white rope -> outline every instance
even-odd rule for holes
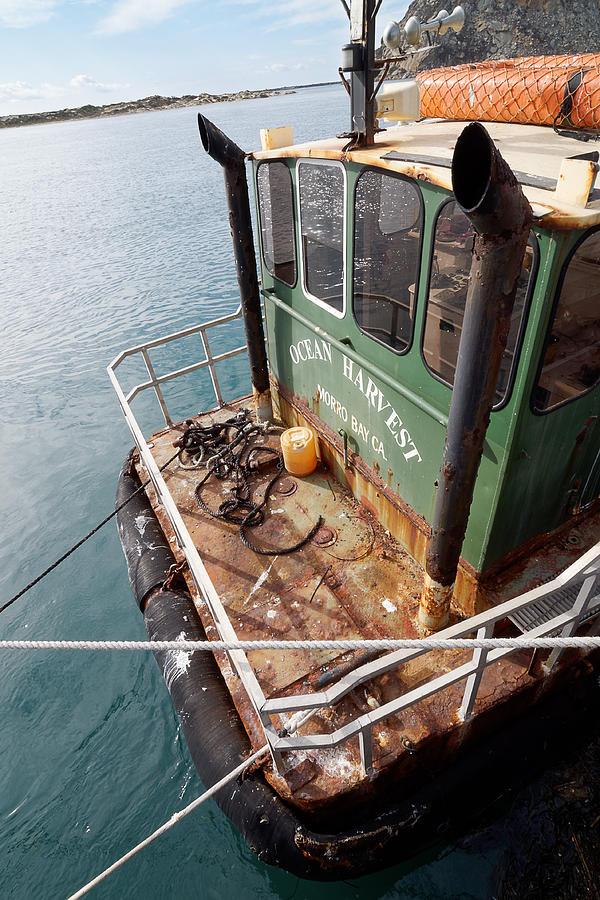
[[[174,650],[197,651],[272,649],[402,649],[444,649],[477,648],[487,649],[500,648],[559,648],[574,647],[584,649],[600,646],[600,637],[551,637],[529,638],[524,636],[518,638],[454,639],[424,638],[426,639],[319,641],[66,641],[0,641],[0,649],[65,649],[88,650]],[[174,814],[166,822],[75,893],[69,896],[68,900],[78,900],[134,856],[220,790],[224,786],[238,777],[251,765],[267,753],[269,745],[265,745],[183,809]],[[295,724],[295,730],[316,712],[312,710],[301,714],[301,720]]]
[[[120,867],[131,858],[203,803],[214,795],[221,788],[238,777],[246,769],[256,761],[266,754],[268,747],[266,745],[257,751],[199,797],[192,801],[188,806],[174,814],[171,818],[105,870],[68,898],[68,900],[76,900],[86,894],[109,875]]]
[[[600,636],[545,637],[530,637],[524,636],[510,638],[455,638],[445,639],[430,637],[419,639],[314,640],[279,640],[199,641],[187,640],[167,641],[113,640],[0,640],[0,650],[42,650],[165,651],[205,651],[209,652],[242,650],[248,652],[255,650],[341,650],[386,650],[409,649],[439,650],[456,649],[482,649],[487,650],[499,648],[512,649],[534,648],[539,649],[568,648],[591,649],[600,647]]]
[[[107,650],[197,651],[279,649],[337,649],[341,650],[362,649],[442,649],[479,648],[486,649],[501,648],[516,649],[525,647],[534,648],[558,648],[574,647],[586,649],[600,646],[600,637],[551,637],[529,638],[525,636],[517,638],[472,638],[441,639],[433,637],[420,639],[311,641],[191,641],[187,640],[171,641],[82,641],[0,640],[0,649],[38,650],[44,649]],[[234,780],[256,761],[267,753],[269,745],[265,745],[183,809],[172,815],[170,819],[67,899],[78,900],[134,856],[220,790],[224,786]],[[315,713],[313,709],[302,714],[301,722],[296,723],[295,730]]]

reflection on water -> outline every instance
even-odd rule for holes
[[[131,442],[104,369],[120,349],[234,310],[238,301],[220,167],[202,153],[193,110],[184,109],[127,117],[31,127],[0,132],[3,248],[0,287],[0,464],[2,468],[1,597],[10,597],[112,509],[117,474]],[[0,820],[2,827],[0,878],[2,898],[63,897],[81,886],[201,792],[166,690],[153,659],[140,653],[11,652],[0,654]],[[482,898],[491,896],[503,866],[518,858],[508,818],[496,827],[489,842],[477,836],[460,847],[441,845],[410,863],[347,885],[308,884],[261,865],[212,802],[172,830],[95,890],[99,897],[206,898],[229,896],[276,898]],[[115,527],[110,524],[0,618],[3,638],[143,638],[144,628],[131,594]],[[245,149],[257,145],[259,127],[290,123],[300,141],[347,128],[346,95],[337,87],[257,101],[212,106],[210,116]],[[208,374],[195,373],[182,385],[165,386],[168,401],[181,416],[212,402]],[[155,357],[160,372],[194,359],[198,349],[191,338],[177,359],[167,347]],[[235,394],[245,386],[246,371],[236,360],[222,366],[223,387]],[[141,399],[145,427],[157,425],[157,406],[150,397]],[[568,777],[575,782],[598,776],[588,761],[585,773]],[[127,374],[133,384],[146,376],[134,367]],[[578,816],[568,795],[561,801]],[[543,849],[543,834],[530,856]],[[215,334],[217,351],[225,339]],[[544,799],[543,815],[553,813]]]

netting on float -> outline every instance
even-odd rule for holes
[[[468,64],[421,72],[416,76],[421,85],[421,116],[491,121],[510,123],[558,126],[566,125],[575,129],[600,130],[600,54],[588,54],[533,57]]]

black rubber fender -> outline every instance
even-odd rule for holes
[[[146,599],[151,590],[163,584],[170,568],[176,561],[168,541],[164,534],[145,492],[141,491],[137,496],[132,496],[140,486],[140,481],[132,465],[133,449],[123,464],[118,482],[115,503],[116,508],[126,501],[126,505],[117,513],[116,518],[119,535],[127,565],[129,579],[133,594],[139,607],[143,610]]]

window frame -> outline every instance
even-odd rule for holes
[[[421,281],[421,264],[424,235],[426,228],[426,214],[423,194],[416,180],[401,173],[392,172],[381,167],[373,166],[364,166],[358,174],[354,186],[352,202],[352,258],[351,281],[351,304],[352,316],[354,323],[360,332],[370,339],[382,346],[397,356],[406,355],[412,348],[415,336],[418,308],[418,294]],[[358,321],[355,310],[355,293],[354,286],[355,282],[356,238],[356,194],[361,177],[370,171],[399,180],[410,183],[418,193],[420,209],[421,227],[417,257],[417,266],[414,299],[414,313],[410,338],[406,346],[400,350],[395,349],[363,328]]]
[[[337,160],[305,158],[297,158],[296,165],[297,222],[298,256],[300,263],[300,283],[305,297],[322,309],[339,319],[343,319],[346,315],[347,305],[347,278],[346,274],[347,252],[347,233],[348,211],[347,206],[348,184],[348,174],[343,163]],[[305,256],[302,235],[302,210],[300,190],[300,172],[302,166],[333,166],[341,169],[343,180],[342,252],[342,310],[337,310],[331,305],[310,293],[306,284]]]
[[[274,279],[289,288],[295,288],[298,283],[298,257],[297,224],[298,219],[297,214],[296,199],[292,174],[292,168],[285,159],[268,159],[260,161],[256,169],[256,188],[258,215],[260,238],[261,261],[270,277]],[[290,180],[290,192],[292,207],[293,244],[294,250],[295,278],[293,282],[288,282],[271,272],[268,267],[264,251],[263,226],[260,192],[258,178],[261,167],[274,163],[280,163],[287,169]]]
[[[533,259],[532,268],[523,305],[523,311],[515,343],[513,361],[509,374],[504,397],[491,407],[494,412],[502,410],[510,401],[520,360],[522,348],[529,318],[533,295],[539,270],[540,253],[538,236],[531,227],[528,239],[533,238]],[[423,364],[430,377],[452,390],[454,385],[445,380],[430,368],[426,360],[424,352],[424,344],[431,285],[431,277],[435,248],[435,236],[438,222],[444,208],[452,202],[457,202],[455,196],[451,194],[441,202],[436,210],[431,230],[431,243],[427,271],[426,291],[424,300],[420,347],[420,353]]]
[[[573,257],[579,248],[587,239],[600,230],[600,225],[596,225],[584,231],[571,248],[561,268],[552,304],[551,311],[546,328],[546,332],[530,396],[530,408],[532,413],[537,416],[544,416],[552,413],[586,396],[600,386],[600,382],[573,397],[568,398],[557,404],[545,410],[538,410],[534,404],[534,392],[538,386],[541,373],[543,369],[547,349],[549,345],[554,321],[567,271]]]

